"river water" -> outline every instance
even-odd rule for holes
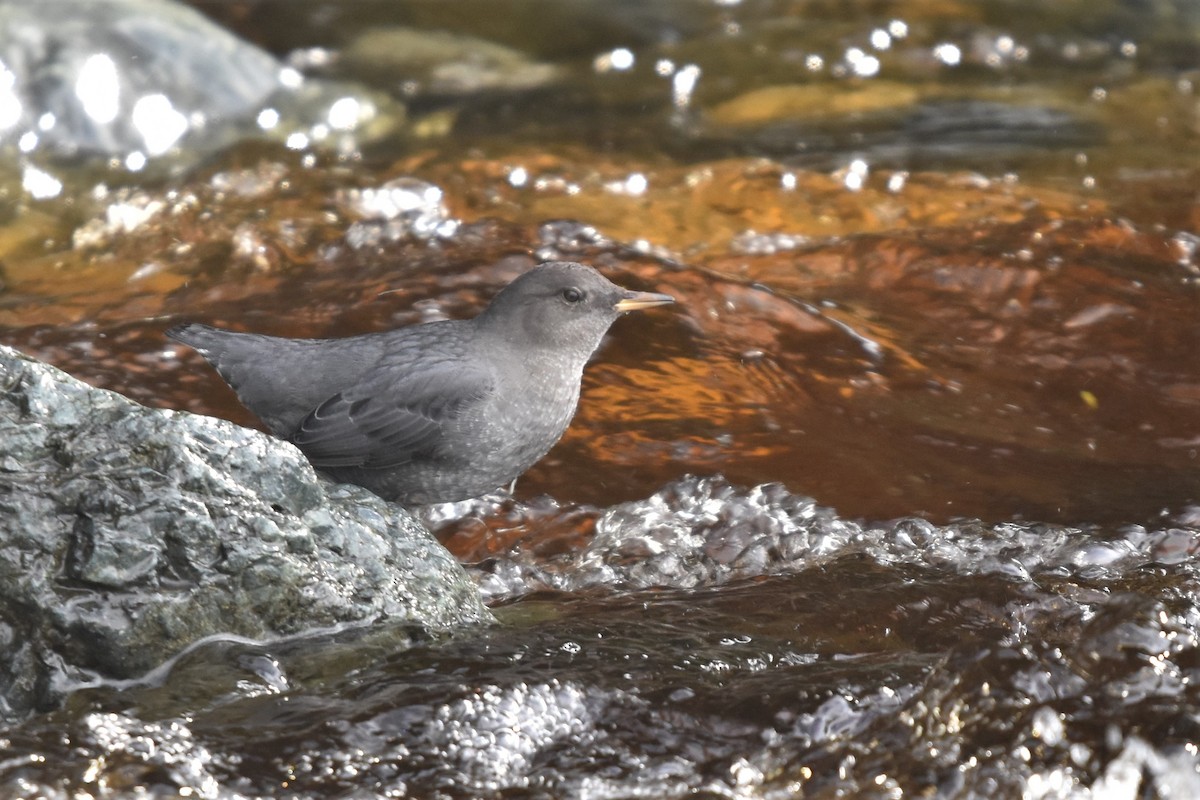
[[[187,319],[291,336],[341,335],[475,313],[499,287],[540,258],[586,260],[625,286],[674,294],[678,305],[621,319],[587,373],[579,415],[563,442],[517,484],[516,494],[425,510],[427,524],[468,567],[502,623],[491,630],[394,650],[381,630],[264,643],[219,639],[194,648],[139,685],[82,688],[61,708],[0,729],[0,795],[15,797],[870,797],[1187,798],[1200,796],[1200,603],[1198,596],[1200,441],[1200,9],[1190,2],[854,2],[256,2],[194,4],[215,23],[272,54],[324,94],[298,107],[251,106],[244,128],[199,125],[172,148],[83,137],[70,153],[50,135],[7,142],[0,191],[0,339],[89,381],[151,405],[255,422],[199,360],[166,343],[162,330]]]

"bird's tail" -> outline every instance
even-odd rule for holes
[[[230,333],[203,324],[195,323],[190,323],[173,327],[164,332],[167,337],[191,347],[199,352],[211,361],[214,354],[220,350],[219,342]]]

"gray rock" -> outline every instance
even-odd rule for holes
[[[45,156],[61,164],[63,157],[86,156],[121,159],[134,166],[161,157],[187,164],[194,156],[218,150],[245,136],[264,136],[284,141],[292,133],[301,133],[305,142],[331,149],[354,149],[359,141],[386,134],[404,119],[404,106],[360,87],[324,81],[307,81],[266,51],[233,35],[184,3],[167,0],[0,0],[0,155]]]
[[[188,7],[164,0],[55,0],[39,3],[0,0],[0,61],[12,76],[6,107],[18,117],[1,121],[0,132],[19,136],[30,131],[59,154],[84,153],[124,154],[137,148],[154,156],[191,129],[256,113],[264,101],[280,87],[280,64],[268,53],[233,36]]]
[[[111,392],[96,389],[0,345],[0,653],[0,719],[55,706],[72,688],[94,681],[136,678],[204,636],[226,634],[268,640],[321,630],[386,622],[439,632],[492,620],[461,566],[410,514],[356,487],[333,485],[318,477],[295,447],[224,421],[185,413],[148,409]]]

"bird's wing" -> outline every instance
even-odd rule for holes
[[[482,369],[461,368],[430,370],[408,375],[402,382],[352,387],[328,398],[309,414],[290,437],[314,465],[320,468],[355,467],[383,469],[405,464],[417,456],[436,452],[443,434],[443,425],[460,415],[464,408],[485,398],[492,390],[491,377]]]

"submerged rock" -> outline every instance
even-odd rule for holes
[[[553,65],[534,61],[522,52],[496,43],[459,33],[388,26],[371,28],[356,38],[341,54],[345,69],[355,75],[375,76],[384,81],[404,80],[414,84],[411,92],[454,97],[489,91],[518,92],[540,88],[561,77],[560,70]]]
[[[0,654],[0,719],[55,706],[72,688],[95,681],[136,678],[201,638],[221,633],[266,640],[344,626],[384,622],[439,632],[492,619],[458,564],[409,513],[355,487],[332,485],[318,478],[299,451],[266,435],[211,418],[142,407],[116,394],[92,388],[8,348],[0,347]]]

